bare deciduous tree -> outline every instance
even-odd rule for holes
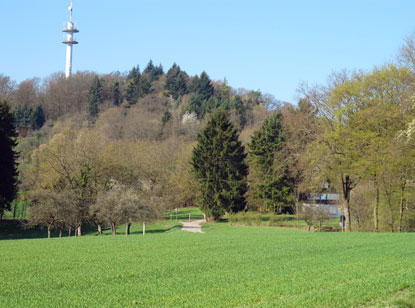
[[[76,224],[79,209],[76,204],[76,198],[74,194],[70,192],[57,192],[40,189],[30,193],[31,207],[29,208],[29,212],[31,219],[29,225],[33,226],[37,225],[46,226],[48,233],[48,238],[51,237],[52,228],[57,228],[60,232],[60,237],[62,237],[62,233],[66,228],[70,231]]]
[[[96,217],[101,221],[108,223],[111,227],[112,235],[116,235],[116,226],[119,224],[126,224],[126,235],[130,235],[130,227],[133,222],[148,222],[158,217],[158,213],[156,209],[153,205],[148,203],[146,199],[137,190],[125,186],[114,181],[109,184],[109,189],[98,196],[96,203],[90,207],[90,213],[93,212]]]

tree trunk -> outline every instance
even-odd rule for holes
[[[112,235],[116,235],[116,227],[114,222],[111,222],[110,225],[111,227]]]
[[[351,215],[350,200],[347,200],[347,206],[346,211],[347,209],[346,222],[347,232],[351,232]]]
[[[405,189],[406,183],[403,183],[402,181],[401,186],[400,204],[399,213],[399,221],[398,232],[401,232],[402,230],[402,223],[403,219],[404,205],[405,193]]]
[[[70,226],[68,229],[68,237],[71,237],[72,228]]]
[[[403,208],[401,204],[400,206],[399,219],[398,232],[402,232],[402,228],[403,212]],[[401,202],[402,204],[402,201]]]
[[[349,199],[345,199],[343,203],[343,207],[342,210],[343,214],[346,218],[343,226],[342,229],[343,232],[350,232],[351,230],[351,216],[350,205],[350,201]]]
[[[48,225],[47,232],[48,230],[48,239],[52,238],[51,237],[51,225]]]
[[[59,238],[62,238],[62,229],[60,229],[59,232]]]
[[[390,232],[394,232],[394,221],[393,212],[391,207],[389,207],[390,211]]]
[[[81,225],[79,225],[77,229],[77,235],[78,237],[82,236],[82,232]]]
[[[351,231],[351,219],[350,198],[350,194],[355,185],[349,175],[342,176],[342,187],[344,204],[343,207],[344,214],[346,218],[346,223],[345,221],[346,227],[346,231],[349,232]]]
[[[392,184],[387,185],[386,180],[385,182],[385,177],[382,177],[386,199],[389,211],[390,217],[389,223],[390,231],[390,232],[394,232],[394,219],[393,212],[392,197],[393,191]]]
[[[126,235],[130,235],[130,231],[131,223],[127,223],[126,226]]]
[[[379,219],[378,214],[379,205],[380,199],[380,195],[378,183],[375,175],[374,185],[375,183],[376,191],[376,195],[374,207],[373,211],[374,219],[374,227],[373,231],[376,232],[378,232]]]
[[[394,220],[392,206],[391,201],[392,203],[391,197],[391,193],[386,190],[385,191],[387,197],[387,201],[390,217],[389,225],[390,227],[390,232],[394,232]]]
[[[145,235],[145,232],[146,226],[145,222],[143,222],[143,235]]]
[[[15,202],[14,202],[13,217],[13,219],[16,219],[17,205],[19,203]]]
[[[102,228],[101,224],[98,224],[97,226],[98,230],[98,234],[101,235],[102,233]]]

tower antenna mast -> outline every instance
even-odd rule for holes
[[[70,20],[72,23],[72,14],[73,4],[73,0],[71,0],[71,4],[69,8],[70,12]]]
[[[73,0],[71,0],[71,4],[68,9],[70,12],[70,20],[67,24],[66,28],[61,31],[67,34],[66,41],[65,39],[62,43],[66,45],[67,45],[65,75],[67,79],[71,76],[72,72],[72,51],[73,45],[74,45],[79,43],[74,39],[74,33],[78,33],[79,31],[80,30],[76,29],[75,25],[72,20]]]

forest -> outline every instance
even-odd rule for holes
[[[15,196],[1,203],[0,216],[10,211],[14,218],[29,218],[28,225],[47,227],[50,236],[51,229],[82,235],[82,225],[95,223],[99,234],[103,226],[109,226],[114,234],[117,225],[126,224],[126,235],[132,223],[154,221],[165,211],[184,206],[200,206],[205,213],[217,220],[227,212],[252,211],[298,214],[304,200],[314,193],[336,193],[340,195],[339,203],[346,218],[346,231],[415,231],[415,45],[413,35],[405,41],[396,60],[367,71],[344,71],[333,73],[323,85],[301,84],[298,89],[298,100],[294,103],[283,102],[258,90],[234,89],[226,81],[211,80],[206,71],[191,77],[177,63],[165,71],[161,64],[155,65],[151,60],[143,70],[137,65],[125,73],[98,74],[93,72],[79,72],[66,79],[63,73],[56,73],[43,80],[34,78],[17,83],[0,73],[0,101],[6,102],[12,112],[17,133],[15,150],[17,183]],[[244,162],[236,172],[239,177],[232,178],[227,174],[228,187],[239,186],[231,193],[216,185],[213,196],[207,189],[211,183],[201,180],[207,174],[196,169],[209,159],[210,152],[200,146],[210,138],[227,150],[237,144],[237,159]],[[228,139],[218,140],[212,135],[214,123],[229,130]],[[17,207],[27,204],[27,212],[18,214]]]

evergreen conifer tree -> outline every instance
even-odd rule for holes
[[[214,88],[211,83],[211,81],[209,77],[206,72],[202,72],[200,76],[200,77],[196,75],[192,80],[192,81],[189,88],[189,92],[193,93],[197,93],[200,97],[202,101],[208,101],[214,94]]]
[[[112,84],[111,89],[113,101],[113,103],[115,106],[119,106],[121,103],[121,96],[120,85],[118,81],[116,81]]]
[[[203,103],[200,97],[197,93],[193,93],[189,95],[187,106],[186,105],[185,111],[190,113],[195,112],[197,116],[200,120],[204,115],[202,112],[202,103]]]
[[[232,97],[231,104],[233,108],[234,108],[238,119],[239,129],[241,130],[246,126],[247,122],[247,112],[248,108],[247,107],[244,103],[242,99],[239,95],[236,95]]]
[[[125,90],[124,95],[129,105],[134,105],[137,103],[138,99],[137,90],[137,86],[134,82],[134,80],[130,79],[129,81],[128,79],[125,85]]]
[[[141,76],[139,67],[137,64],[137,67],[133,67],[130,71],[127,77],[124,96],[130,105],[135,105],[137,102],[140,96],[140,82]]]
[[[148,76],[146,75],[142,75],[139,81],[138,88],[138,92],[137,94],[138,98],[144,97],[146,95],[150,93],[151,89],[151,82]]]
[[[214,88],[211,83],[211,81],[205,71],[200,74],[200,78],[197,74],[192,80],[189,86],[189,91],[192,95],[189,97],[188,104],[186,110],[189,112],[195,112],[200,119],[204,117],[206,113],[211,112],[220,107],[224,109],[228,108],[214,97]]]
[[[10,205],[14,198],[17,191],[17,174],[16,163],[17,155],[13,148],[17,145],[15,140],[16,134],[14,123],[14,118],[6,101],[4,101],[0,103],[0,176],[0,218],[3,214],[4,210],[10,210]]]
[[[132,68],[129,73],[127,77],[127,81],[132,80],[134,80],[137,84],[141,75],[140,72],[139,66],[137,64],[137,66]]]
[[[222,109],[218,109],[197,138],[198,143],[194,149],[192,155],[192,163],[195,174],[200,183],[202,195],[199,203],[202,209],[208,216],[213,216],[215,221],[226,212],[237,212],[243,210],[246,205],[245,194],[247,190],[247,179],[248,167],[245,163],[246,154],[242,145],[238,138],[238,134],[230,121],[228,112]]]
[[[262,179],[261,183],[257,183],[258,196],[263,202],[266,209],[280,212],[284,208],[291,208],[292,199],[289,176],[284,163],[283,150],[286,140],[286,136],[282,124],[282,114],[278,109],[274,114],[267,118],[259,129],[253,134],[249,148],[250,158],[258,168]]]
[[[147,75],[149,79],[150,82],[157,80],[160,76],[164,74],[161,64],[158,66],[154,66],[154,65],[151,59],[143,72],[143,74]]]
[[[13,115],[14,113],[15,127],[20,130],[27,127],[31,124],[31,120],[33,111],[31,107],[30,109],[25,103],[25,105],[17,106],[14,108]]]
[[[172,67],[169,70],[166,75],[166,79],[165,88],[172,95],[174,99],[177,99],[187,93],[187,91],[186,78],[185,80],[186,73],[182,71],[181,70],[180,68],[175,62]]]
[[[152,74],[152,73],[155,69],[156,68],[153,63],[151,59],[150,60],[143,72],[143,74]]]
[[[41,105],[39,104],[35,109],[31,116],[31,122],[33,129],[37,130],[41,128],[45,122],[46,121],[43,109]]]
[[[197,94],[198,92],[200,96],[201,95],[202,100],[207,101],[214,95],[214,89],[211,83],[211,81],[209,77],[206,72],[202,72],[198,81],[199,81],[197,87]]]
[[[100,81],[98,77],[95,77],[89,89],[88,96],[88,113],[90,120],[94,121],[97,117],[99,112],[98,105],[102,103],[103,102],[102,91],[102,87]]]

